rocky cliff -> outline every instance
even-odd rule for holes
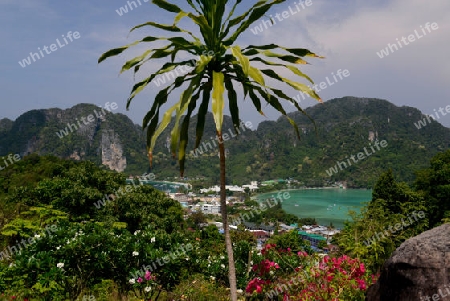
[[[80,104],[65,110],[55,108],[43,110],[34,110],[25,113],[14,121],[6,119],[0,120],[0,155],[11,153],[16,153],[23,156],[33,153],[44,154],[52,154],[64,158],[70,158],[76,160],[89,160],[112,170],[122,172],[129,168],[130,172],[139,173],[148,166],[145,154],[145,142],[140,127],[132,123],[128,117],[122,114],[116,114],[103,108],[89,104]]]

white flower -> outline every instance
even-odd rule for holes
[[[146,292],[150,292],[151,291],[151,287],[149,287],[151,286],[147,287],[143,290]]]
[[[271,276],[272,275],[274,274],[274,271],[271,271],[269,272]]]
[[[222,255],[221,254],[220,259],[224,259],[226,258]]]
[[[216,278],[214,276],[210,276],[210,279],[214,281]]]
[[[134,233],[134,235],[136,235],[142,231],[140,230],[136,230]]]
[[[189,258],[188,257],[184,258],[187,260],[185,261],[189,261]]]
[[[64,267],[64,263],[58,263],[57,266],[57,268],[63,268]]]
[[[41,236],[37,234],[36,235],[35,233],[34,238],[39,239]]]
[[[151,243],[154,243],[156,240],[156,238],[154,237],[151,238]]]
[[[242,294],[243,292],[243,290],[242,289],[238,289],[237,292],[238,294]]]
[[[139,254],[139,252],[135,251],[133,251],[132,254],[134,256],[138,256]]]
[[[224,269],[225,267],[225,265],[223,264],[221,264],[221,268]]]
[[[62,247],[60,246],[56,247],[56,249],[58,250]]]
[[[135,284],[135,279],[133,278],[134,279],[130,279],[129,282],[131,284]]]

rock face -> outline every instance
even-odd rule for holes
[[[450,300],[450,224],[444,224],[405,241],[392,255],[383,266],[379,280],[372,286],[368,289],[366,301],[382,301],[439,300]]]
[[[123,148],[121,143],[117,134],[112,130],[102,132],[102,141],[101,145],[102,153],[102,164],[108,166],[111,170],[115,170],[119,172],[123,172],[126,167],[126,157],[123,156]]]

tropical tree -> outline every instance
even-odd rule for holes
[[[174,126],[171,132],[171,150],[175,158],[177,150],[181,177],[184,172],[186,150],[188,142],[188,129],[192,114],[198,105],[196,129],[195,149],[199,146],[204,130],[205,118],[210,102],[215,124],[219,145],[221,202],[222,214],[229,265],[229,280],[232,300],[236,300],[236,281],[232,247],[227,219],[225,181],[225,151],[222,134],[223,111],[226,103],[224,95],[227,90],[228,105],[235,131],[238,135],[241,122],[239,116],[238,96],[234,87],[237,82],[242,88],[244,98],[248,95],[257,111],[263,115],[261,98],[286,117],[295,129],[296,135],[300,138],[298,126],[287,114],[279,100],[290,102],[300,112],[305,113],[295,100],[287,95],[281,90],[267,85],[266,79],[278,81],[321,101],[320,97],[308,85],[280,76],[273,68],[283,68],[307,81],[313,83],[310,77],[301,72],[295,65],[308,63],[303,58],[320,57],[307,49],[282,47],[275,44],[270,44],[259,46],[252,45],[242,48],[235,44],[238,37],[255,22],[261,19],[272,6],[285,2],[286,0],[259,0],[249,9],[239,16],[236,11],[243,0],[185,0],[187,11],[165,0],[152,0],[153,4],[168,12],[176,14],[173,24],[160,24],[152,21],[132,27],[131,32],[147,26],[157,28],[167,33],[170,37],[147,36],[130,44],[110,50],[101,55],[98,62],[119,54],[131,47],[142,44],[168,42],[162,48],[150,47],[140,55],[126,62],[120,72],[132,69],[136,75],[144,64],[155,59],[170,59],[160,69],[134,85],[127,101],[127,109],[134,98],[153,80],[160,76],[172,77],[175,81],[157,93],[150,109],[143,119],[143,128],[147,130],[147,144],[149,160],[151,165],[155,141],[175,116]],[[168,102],[170,93],[183,86],[184,90],[181,94],[179,101],[168,109],[160,118],[160,108]],[[177,25],[184,18],[189,18],[199,29],[200,37]],[[192,60],[178,59],[187,55],[194,56]],[[262,66],[258,69],[252,63]]]

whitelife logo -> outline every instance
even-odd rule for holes
[[[0,160],[0,171],[3,170],[10,165],[14,164],[14,163],[19,161],[21,158],[19,154],[14,154],[16,155],[9,154],[7,158],[3,157],[2,156],[3,164]],[[10,162],[9,164],[7,161],[7,159]],[[14,162],[13,160],[14,158]]]
[[[347,154],[346,158],[348,165],[343,161],[340,162],[336,160],[337,164],[329,169],[325,171],[330,177],[335,173],[336,175],[339,171],[339,167],[341,171],[342,170],[352,165],[350,159],[351,158],[352,159],[354,163],[358,163],[360,160],[364,160],[366,158],[365,154],[368,157],[375,153],[377,151],[373,148],[376,147],[379,152],[380,150],[380,144],[382,148],[384,148],[388,146],[387,140],[383,140],[380,142],[376,140],[373,147],[370,143],[369,145],[370,147],[373,152],[372,153],[368,152],[366,147],[364,147],[364,154],[363,152],[359,152],[356,156],[352,154],[349,159]],[[354,158],[357,157],[358,159]]]
[[[119,107],[118,106],[116,102],[112,102],[111,105],[108,101],[103,109],[102,107],[101,109],[101,113],[99,113],[95,110],[94,109],[95,118],[93,114],[91,114],[86,117],[82,117],[80,118],[84,125],[85,126],[93,122],[99,118],[106,115],[105,109],[109,112],[111,112],[111,110],[115,110]],[[69,135],[69,129],[71,134],[72,133],[83,127],[83,126],[78,119],[77,117],[76,119],[78,126],[78,128],[76,124],[67,123],[67,127],[65,129],[61,130],[55,133],[61,139]]]
[[[280,22],[300,12],[313,4],[311,0],[308,0],[304,1],[294,2],[295,8],[294,10],[289,4],[288,9],[290,10],[286,10],[281,13],[282,14],[278,13],[275,14],[276,20],[271,14],[270,16],[270,20],[263,20],[261,21],[259,26],[255,26],[249,30],[255,35],[259,33],[261,33],[266,29],[273,26],[273,25],[277,24],[277,19],[279,23]]]
[[[334,71],[331,73],[334,80],[335,81],[331,81],[327,75],[326,78],[326,82],[324,81],[321,82],[312,86],[308,84],[308,87],[318,93],[322,90],[324,90],[333,85],[339,82],[338,78],[336,76],[336,75],[337,75],[341,81],[351,75],[348,69],[338,69],[335,76]],[[312,97],[307,93],[303,92],[299,92],[296,96],[292,97],[298,102],[296,103],[300,104],[301,100],[305,100],[307,96],[308,97]],[[291,103],[290,103],[292,107],[295,104]]]
[[[141,2],[147,3],[149,0],[141,0],[136,0],[136,1],[127,1],[127,5],[123,6],[116,10],[117,14],[120,16],[122,16],[135,8],[138,9],[138,3],[140,7],[141,6],[144,4]],[[135,2],[137,1],[137,3]],[[129,10],[128,8],[129,6]]]
[[[426,32],[422,25],[420,27],[422,31],[423,35],[423,36],[416,30],[414,30],[414,34],[411,34],[406,37],[402,36],[401,40],[405,46],[409,45],[410,43],[415,42],[417,37],[417,40],[427,35],[427,32],[430,33],[432,28],[432,30],[436,30],[439,28],[438,23],[434,22],[430,24],[430,22],[428,22],[424,25],[427,30]],[[396,38],[397,43],[392,44],[388,43],[387,47],[376,53],[380,58],[384,58],[384,57],[389,55],[389,54],[399,50],[400,49],[396,46],[398,45],[401,49],[403,47],[401,42],[400,42],[398,38]],[[407,41],[408,39],[409,43]]]
[[[440,119],[438,112],[437,113],[435,108],[434,111],[434,115],[435,113],[436,117],[432,115],[426,115],[426,118],[421,119],[423,120],[418,120],[418,122],[413,124],[415,125],[417,129],[421,129],[421,128],[426,126],[426,125],[431,123],[431,120],[435,120]],[[441,116],[446,116],[448,112],[449,114],[450,112],[450,105],[445,106],[445,110],[447,113],[444,112],[444,108],[440,107],[438,111],[443,115]],[[428,119],[428,124],[427,122]]]
[[[40,53],[35,52],[37,53],[30,52],[29,56],[21,61],[18,62],[21,67],[24,68],[32,63],[37,61],[44,57],[44,51],[47,55],[58,50],[64,47],[69,44],[68,38],[72,43],[75,40],[79,39],[81,37],[79,32],[77,31],[71,32],[73,31],[69,31],[66,37],[63,33],[62,37],[65,43],[65,44],[60,41],[58,37],[56,40],[56,44],[54,43],[49,46],[45,45],[42,50],[39,46],[38,48],[38,52]]]
[[[222,135],[223,141],[219,141],[219,137],[218,136],[214,137],[216,138],[210,137],[210,140],[213,144],[212,146],[211,143],[207,142],[203,142],[199,147],[192,151],[191,150],[191,154],[195,157],[199,157],[198,156],[203,154],[209,150],[209,151],[213,150],[214,147],[218,147],[215,141],[216,139],[219,144],[221,144],[225,141],[228,141],[229,139],[241,134],[240,128],[236,128],[237,134],[233,134],[233,132],[230,127],[228,130],[229,134],[230,132],[231,137],[227,134],[224,131]],[[242,129],[242,133],[246,131],[246,129],[251,129],[253,124],[249,121],[245,122],[245,125],[241,120],[240,127]]]

